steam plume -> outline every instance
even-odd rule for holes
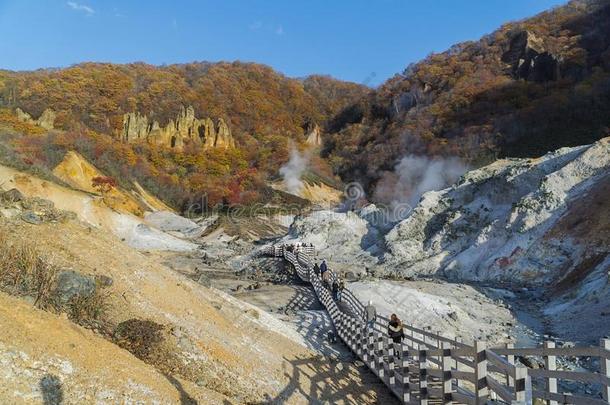
[[[457,181],[468,169],[458,158],[429,158],[422,156],[409,155],[402,158],[395,168],[393,172],[386,172],[378,183],[375,192],[375,199],[390,204],[407,203],[414,207],[424,192],[435,190],[440,190]]]
[[[301,177],[307,167],[309,160],[308,154],[302,153],[293,145],[291,145],[290,157],[289,161],[280,168],[279,172],[283,179],[284,185],[287,191],[293,194],[299,194],[303,186],[303,183]]]

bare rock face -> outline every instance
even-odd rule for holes
[[[148,119],[145,115],[141,115],[138,113],[129,113],[124,115],[123,120],[123,135],[122,139],[125,141],[130,142],[141,139],[145,139],[149,131]]]
[[[147,142],[178,149],[182,149],[186,143],[193,143],[202,145],[205,149],[218,147],[223,148],[235,147],[235,142],[229,127],[221,117],[215,126],[211,118],[197,119],[192,105],[186,108],[182,107],[180,112],[175,120],[170,120],[164,128],[156,121],[152,121],[145,115],[141,115],[136,112],[125,114],[123,118],[123,129],[121,135],[121,139],[126,142],[134,142],[146,139]]]
[[[216,138],[216,129],[213,121],[209,118],[205,118],[202,122],[202,124],[199,128],[199,136],[203,141],[204,148],[211,148],[215,146]]]
[[[18,119],[23,122],[34,123],[34,121],[30,115],[19,108],[16,108],[15,112],[17,116]]]
[[[39,118],[35,121],[30,115],[19,108],[15,110],[17,117],[20,121],[39,126],[47,130],[51,130],[54,129],[54,123],[56,116],[55,112],[49,108],[45,109]]]
[[[37,124],[41,127],[48,130],[52,130],[54,128],[54,124],[56,117],[56,113],[52,110],[48,108],[47,107],[37,121]]]
[[[315,146],[319,146],[322,144],[321,135],[321,130],[318,124],[317,123],[313,123],[306,126],[306,143],[309,145]]]
[[[610,138],[604,138],[591,145],[563,148],[536,159],[513,159],[499,160],[489,165],[466,173],[459,182],[444,190],[425,193],[416,207],[385,236],[384,265],[388,272],[397,270],[407,276],[427,276],[437,274],[455,280],[504,282],[525,285],[554,285],[562,280],[574,281],[607,257],[610,233],[601,229],[609,229],[607,195],[610,188]]]
[[[216,138],[215,147],[222,147],[226,148],[235,146],[234,140],[232,136],[229,128],[225,121],[221,118],[219,118],[217,124],[217,128],[216,130],[217,134]]]
[[[502,55],[502,60],[510,65],[512,75],[516,78],[539,82],[553,81],[558,79],[560,75],[560,61],[558,57],[547,50],[544,45],[543,40],[537,37],[532,33],[528,31],[521,31],[513,36],[510,42],[509,49]]]

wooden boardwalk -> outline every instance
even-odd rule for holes
[[[517,348],[510,346],[499,348],[487,348],[484,342],[478,341],[471,345],[412,326],[405,322],[404,327],[406,336],[401,345],[394,346],[387,334],[388,318],[378,315],[374,325],[368,327],[364,321],[365,307],[348,288],[343,290],[341,303],[337,304],[312,267],[313,247],[297,247],[289,249],[284,246],[271,246],[262,249],[261,254],[284,258],[291,263],[300,279],[311,284],[318,299],[329,314],[338,335],[344,344],[367,365],[374,374],[405,404],[439,404],[443,403],[472,404],[502,403],[511,404],[531,404],[535,403],[558,404],[589,404],[593,405],[610,404],[610,339],[602,339],[599,347],[555,347],[554,342],[546,342],[541,348]],[[594,358],[597,370],[579,371],[557,370],[557,357],[577,357]],[[560,380],[575,381],[588,388],[577,394],[560,392]],[[532,358],[543,360],[544,368],[527,368],[517,359]],[[338,276],[331,271],[331,282]]]

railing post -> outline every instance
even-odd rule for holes
[[[367,334],[368,338],[367,347],[367,357],[369,368],[374,371],[375,370],[374,341],[374,331],[370,328],[367,327]]]
[[[427,378],[428,374],[427,365],[427,352],[424,348],[424,350],[419,350],[419,356],[418,360],[419,370],[419,378],[420,400],[420,404],[427,405],[428,403],[428,397]]]
[[[442,337],[442,333],[441,331],[437,331],[437,338],[435,343],[435,347],[440,350],[443,346],[443,343],[441,339],[440,338]],[[437,361],[442,362],[442,356],[438,356],[437,359]]]
[[[475,353],[475,405],[485,404],[487,401],[489,392],[487,384],[487,373],[486,344],[480,341],[475,341],[474,345]]]
[[[527,367],[519,363],[515,368],[515,374],[514,378],[515,388],[515,401],[512,402],[515,404],[526,404],[526,402],[531,396],[531,387],[528,383],[528,376]]]
[[[402,377],[402,399],[405,404],[411,402],[410,387],[410,373],[408,360],[405,354],[405,350],[403,348],[401,355],[400,363],[401,367]]]
[[[459,372],[459,362],[457,358],[455,360],[455,367]],[[460,379],[456,378],[455,380],[456,384],[456,387],[460,388]],[[458,342],[463,343],[462,339],[460,337],[456,337],[455,340]]]
[[[451,347],[448,342],[441,342],[442,356],[441,364],[442,370],[442,379],[443,403],[447,404],[452,402],[452,378],[451,374],[452,366]]]
[[[356,327],[357,331],[356,332],[356,353],[358,357],[362,360],[364,360],[364,358],[363,345],[366,334],[365,325],[357,324]]]
[[[545,367],[547,371],[556,371],[556,356],[554,355],[544,354]],[[548,393],[557,393],[557,378],[547,377],[546,380],[546,389]],[[555,343],[551,341],[545,341],[543,345],[545,349],[550,349],[555,348]],[[559,402],[552,400],[547,400],[547,405],[557,405]]]
[[[602,393],[604,401],[610,402],[610,385],[607,380],[610,379],[610,339],[606,338],[600,339],[600,345],[602,350],[602,354],[605,354],[605,356],[600,357],[600,373],[607,378],[606,379],[602,386]]]
[[[354,321],[352,317],[349,317],[348,324],[347,332],[348,334],[348,347],[352,353],[356,353],[356,342],[355,338],[356,334],[356,329]]]
[[[384,361],[383,357],[384,347],[384,340],[383,336],[381,332],[376,332],[376,346],[375,354],[376,370],[378,371],[378,375],[383,381],[384,377]]]
[[[514,387],[515,385],[514,378],[509,374],[511,373],[507,373],[506,376],[506,383],[509,388]],[[507,362],[512,365],[515,365],[515,356],[510,354],[508,355],[507,356]],[[508,343],[504,346],[508,349],[511,349],[515,347],[512,343]]]
[[[344,314],[341,312],[339,311],[337,312],[338,316],[338,322],[337,327],[338,337],[342,339],[344,338]]]
[[[394,386],[396,382],[395,381],[395,362],[394,364],[395,348],[392,340],[389,336],[385,336],[386,345],[387,361],[385,364],[387,364],[387,370],[388,382],[390,386]]]

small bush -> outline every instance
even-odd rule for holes
[[[171,335],[171,331],[168,327],[149,320],[143,320],[134,318],[121,323],[115,328],[114,335],[114,340],[117,345],[126,350],[145,362],[154,366],[158,369],[165,373],[172,373],[182,371],[183,366],[176,353],[176,348]]]
[[[84,326],[100,326],[99,322],[105,314],[108,308],[108,294],[99,291],[97,288],[95,292],[92,296],[77,295],[70,300],[64,308],[72,321]]]
[[[60,312],[66,312],[72,321],[83,326],[100,326],[104,314],[108,307],[108,294],[101,292],[99,286],[92,295],[77,295],[73,297],[66,303],[62,303],[56,293],[60,268],[52,263],[44,256],[28,241],[10,241],[5,234],[0,231],[0,290],[12,295],[30,297],[34,300],[34,305],[42,309]]]
[[[5,291],[14,295],[29,296],[34,297],[34,304],[41,308],[46,309],[55,305],[53,294],[56,279],[58,271],[58,267],[52,264],[37,252],[37,250],[30,244],[25,242],[9,243],[5,235],[0,232],[0,289]]]

